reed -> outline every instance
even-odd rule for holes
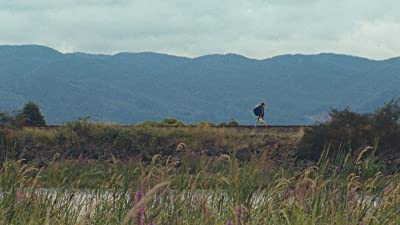
[[[289,160],[273,164],[267,153],[252,155],[249,160],[240,161],[233,155],[221,157],[217,159],[204,158],[200,155],[190,155],[190,145],[185,145],[189,150],[181,155],[181,165],[177,166],[163,161],[144,164],[138,159],[108,162],[100,161],[54,161],[39,169],[33,165],[22,160],[5,159],[0,170],[0,224],[184,224],[331,224],[394,224],[400,224],[400,178],[397,173],[384,175],[380,172],[372,155],[367,158],[353,157],[343,150],[333,158],[328,157],[329,149],[325,150],[317,164],[301,168]]]

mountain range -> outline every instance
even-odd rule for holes
[[[193,123],[202,121],[219,122],[228,121],[233,118],[243,124],[252,124],[256,121],[251,109],[261,101],[266,102],[266,121],[271,124],[312,124],[327,119],[327,113],[332,108],[342,108],[348,106],[358,112],[372,111],[400,95],[400,58],[393,58],[385,60],[374,60],[358,57],[328,53],[313,55],[284,55],[260,60],[252,59],[236,54],[217,54],[191,58],[150,52],[134,53],[120,53],[112,55],[77,53],[62,53],[48,47],[35,45],[7,46],[0,44],[0,111],[11,111],[19,109],[29,100],[38,103],[46,119],[49,124],[59,124],[89,115],[93,120],[124,124],[128,124],[151,120],[160,120],[164,118],[176,118],[186,123]]]

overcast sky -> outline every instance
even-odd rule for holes
[[[356,55],[376,59],[382,59],[400,56],[400,0],[394,0],[200,0],[196,1],[186,0],[19,0],[0,0],[0,44],[43,44],[63,52],[115,53],[122,51],[135,52],[152,51],[192,57],[211,53],[237,53],[253,58],[265,58],[281,54],[296,53],[312,54],[323,52],[330,52]]]

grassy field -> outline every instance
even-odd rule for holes
[[[237,225],[250,224],[400,224],[400,177],[397,173],[383,174],[374,154],[367,154],[374,149],[366,149],[356,156],[352,156],[343,149],[333,158],[328,158],[329,149],[324,152],[318,162],[299,162],[293,153],[304,131],[296,129],[288,131],[272,129],[255,132],[251,130],[239,131],[231,129],[191,128],[162,129],[147,127],[115,128],[111,126],[83,124],[54,130],[23,129],[3,132],[2,165],[0,172],[0,220],[2,224],[157,224],[233,224]]]
[[[29,161],[41,161],[45,162],[52,161],[55,157],[60,160],[74,160],[79,158],[83,160],[109,160],[113,158],[124,160],[140,157],[145,161],[150,161],[155,155],[159,155],[163,158],[176,155],[176,148],[182,142],[189,147],[191,151],[201,154],[206,154],[210,156],[217,156],[224,154],[238,153],[242,158],[251,153],[269,151],[281,152],[294,151],[304,132],[302,128],[284,129],[280,128],[262,129],[246,129],[240,130],[232,128],[213,128],[205,126],[191,127],[167,127],[163,128],[147,126],[140,126],[120,127],[104,124],[94,124],[83,122],[76,122],[59,128],[51,129],[26,128],[18,129],[6,129],[0,130],[0,137],[3,142],[2,147],[15,150],[10,157],[24,158]]]

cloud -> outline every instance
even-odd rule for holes
[[[205,54],[233,52],[256,58],[264,58],[280,54],[293,53],[306,53],[333,52],[358,55],[378,59],[399,56],[400,44],[396,39],[400,34],[400,17],[395,10],[400,7],[400,2],[393,0],[368,1],[360,0],[306,0],[302,1],[292,0],[224,0],[217,1],[209,0],[198,1],[176,0],[57,0],[37,0],[33,1],[15,0],[0,0],[0,44],[24,44],[31,43],[47,45],[65,52],[78,51],[101,53],[114,53],[120,51],[151,51],[190,56],[196,56]]]

